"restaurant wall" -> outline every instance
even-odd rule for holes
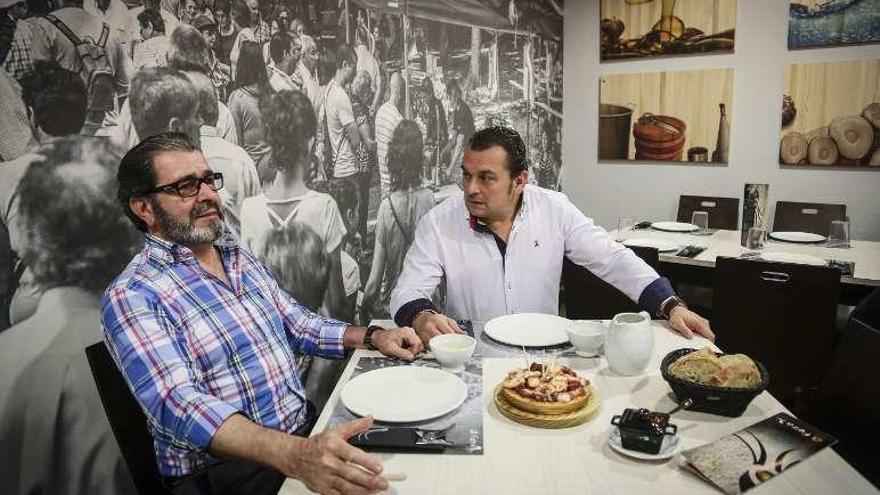
[[[721,196],[742,198],[744,183],[768,183],[772,219],[776,200],[846,203],[854,239],[880,241],[880,170],[847,170],[812,167],[789,168],[778,164],[784,68],[787,63],[807,63],[880,58],[880,44],[790,51],[787,47],[789,1],[785,0],[741,0],[737,3],[736,46],[733,55],[707,55],[599,63],[600,1],[567,2],[564,19],[564,103],[562,188],[579,208],[607,229],[615,229],[620,216],[651,220],[675,219],[680,194]],[[729,164],[725,166],[662,162],[599,162],[597,158],[599,79],[604,76],[632,73],[734,68],[733,103],[736,109],[731,120]]]

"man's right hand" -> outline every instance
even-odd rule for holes
[[[439,335],[449,333],[465,333],[453,319],[439,313],[421,312],[413,321],[412,327],[416,332],[426,346],[432,337]]]
[[[365,417],[322,432],[297,444],[290,460],[290,469],[284,474],[301,480],[310,490],[323,494],[351,494],[366,495],[388,489],[388,482],[380,476],[383,468],[381,463],[374,457],[347,443],[347,439],[370,428],[373,422],[372,417]]]

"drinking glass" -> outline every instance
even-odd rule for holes
[[[692,214],[692,224],[700,228],[701,231],[704,231],[708,229],[709,213],[705,211],[694,211]]]
[[[624,239],[626,234],[633,229],[634,225],[633,219],[629,217],[619,217],[618,221],[617,236],[618,239]]]
[[[836,220],[831,222],[829,231],[828,242],[828,247],[837,247],[846,248],[850,247],[850,233],[849,222],[844,220]]]
[[[767,231],[762,228],[758,227],[751,227],[749,230],[747,239],[746,244],[746,248],[750,250],[759,250],[763,248],[766,241]]]

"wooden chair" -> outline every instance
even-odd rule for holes
[[[840,289],[840,271],[834,268],[719,257],[716,261],[714,288],[712,326],[721,349],[728,353],[744,353],[762,362],[768,369],[770,376],[769,391],[791,410],[801,410],[808,393],[818,385],[830,360],[834,336],[837,302]]]
[[[846,220],[846,205],[840,204],[806,203],[797,202],[777,201],[774,218],[773,231],[788,231],[809,232],[825,236],[829,235],[830,224],[833,220]]]
[[[146,417],[128,387],[104,343],[100,342],[86,348],[85,353],[110,425],[139,495],[170,495],[171,492],[166,489],[159,474],[154,451],[152,435],[148,432]]]
[[[739,198],[734,198],[680,195],[677,217],[677,221],[689,223],[692,221],[692,215],[694,211],[704,211],[708,212],[708,228],[714,229],[733,230],[737,230],[739,219]]]
[[[877,379],[876,359],[880,354],[880,331],[855,318],[851,318],[835,352],[830,366],[808,408],[804,415],[806,419],[821,429],[837,437],[839,442],[834,449],[876,486],[880,483],[880,458],[873,454],[880,439],[880,383]]]
[[[566,258],[563,262],[562,276],[563,292],[563,298],[567,319],[611,319],[617,314],[627,312],[640,312],[641,308],[620,291],[583,267],[572,262]],[[659,265],[659,254],[656,248],[636,247],[630,247],[633,251],[649,265],[656,270]]]

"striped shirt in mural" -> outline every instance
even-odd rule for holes
[[[292,433],[306,418],[304,389],[296,369],[295,352],[339,358],[343,356],[343,334],[347,325],[308,311],[280,289],[274,277],[249,253],[239,248],[228,235],[215,244],[220,253],[230,285],[204,270],[190,249],[147,234],[143,249],[109,287],[102,300],[102,325],[107,345],[147,416],[149,429],[153,435],[159,471],[164,476],[179,476],[191,473],[218,461],[205,451],[216,431],[229,416],[238,412],[266,427]]]

